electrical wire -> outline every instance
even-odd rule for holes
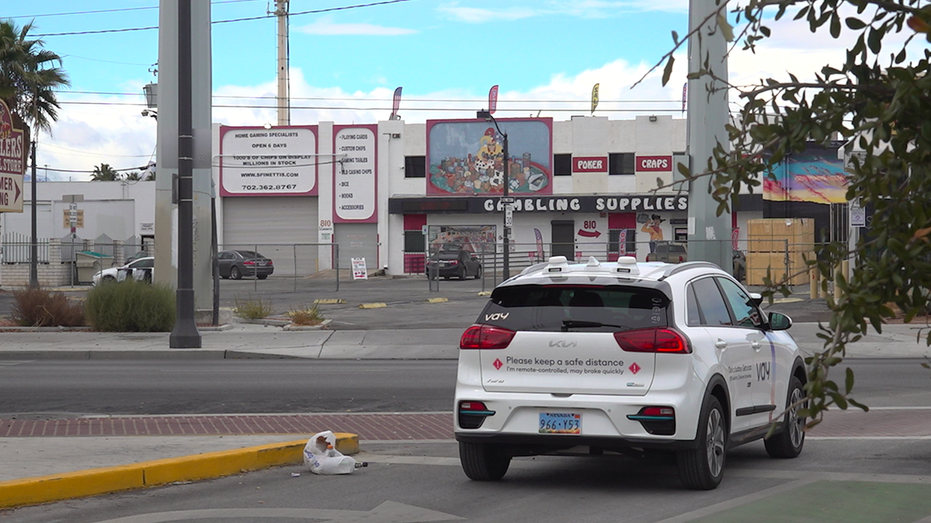
[[[148,26],[144,27],[138,27],[115,29],[76,31],[53,33],[48,33],[33,35],[38,38],[45,38],[49,37],[103,34],[145,31],[158,29],[158,26]],[[384,0],[384,1],[362,4],[312,10],[294,13],[290,13],[291,16],[296,16],[310,14],[318,14],[370,7],[415,1],[416,0]],[[211,25],[215,25],[230,23],[268,19],[272,18],[276,15],[270,14],[225,20],[215,20],[211,21]]]

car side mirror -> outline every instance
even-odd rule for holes
[[[775,312],[769,312],[769,325],[771,330],[775,331],[788,330],[792,326],[792,322],[789,316],[781,313]]]

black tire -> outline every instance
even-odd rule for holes
[[[478,266],[474,277],[476,280],[481,278],[482,276],[482,267],[480,266]]]
[[[510,455],[499,452],[494,446],[487,444],[459,442],[459,450],[461,466],[468,478],[477,481],[496,481],[501,479],[508,470],[511,459]]]
[[[804,445],[805,434],[804,429],[806,418],[800,418],[797,411],[805,405],[795,405],[805,397],[802,384],[798,378],[793,376],[790,380],[787,395],[787,411],[783,420],[783,430],[764,440],[766,450],[770,457],[780,459],[789,459],[797,457],[801,452]]]
[[[727,432],[726,420],[723,408],[717,398],[709,395],[704,402],[697,432],[698,448],[680,451],[676,454],[679,476],[682,483],[688,488],[699,490],[710,490],[716,488],[720,483],[722,478],[726,460]]]
[[[107,276],[103,276],[101,282],[104,283],[114,283],[116,282],[116,278],[112,276],[108,275]]]
[[[257,278],[260,280],[264,280],[268,278],[268,275],[257,275]]]
[[[459,269],[458,278],[460,280],[465,280],[467,277],[467,272],[465,268],[466,267],[463,267]]]
[[[232,266],[230,270],[230,278],[235,280],[239,280],[242,276],[240,271],[236,266]]]

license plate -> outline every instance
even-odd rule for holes
[[[556,434],[577,435],[581,435],[581,414],[577,413],[555,413],[541,412],[539,415],[539,433],[544,434]]]

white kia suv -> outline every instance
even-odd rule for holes
[[[455,402],[455,429],[463,471],[472,480],[497,480],[505,476],[512,457],[544,454],[577,447],[595,454],[614,451],[665,450],[675,453],[680,479],[688,488],[713,489],[721,482],[728,448],[765,437],[774,424],[776,428],[764,443],[770,457],[795,458],[803,448],[805,419],[798,416],[805,394],[806,369],[795,341],[787,331],[792,321],[781,313],[760,311],[760,295],[751,294],[728,274],[709,262],[639,263],[633,257],[622,257],[616,262],[568,263],[565,257],[557,256],[527,269],[497,287],[475,323],[461,336]]]

